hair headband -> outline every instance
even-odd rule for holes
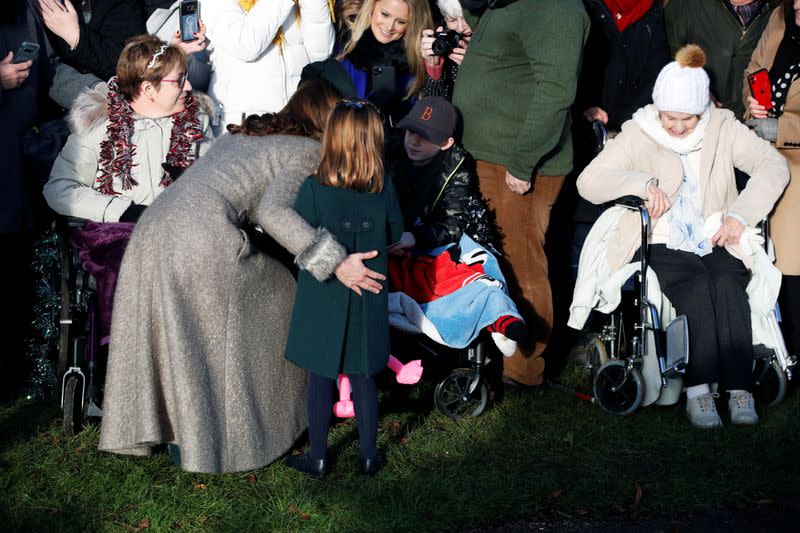
[[[168,45],[167,44],[163,44],[160,48],[152,57],[146,68],[149,69],[154,67],[157,61],[165,52],[168,47]]]

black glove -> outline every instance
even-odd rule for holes
[[[162,163],[162,167],[171,179],[175,180],[181,176],[186,169],[178,166],[170,165],[166,163]]]
[[[125,211],[120,217],[120,222],[129,222],[136,223],[147,206],[138,204],[132,203]]]

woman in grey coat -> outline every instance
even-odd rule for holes
[[[302,84],[284,109],[276,115],[251,116],[242,127],[234,127],[148,208],[136,226],[123,262],[116,295],[99,449],[143,456],[159,443],[177,444],[183,469],[200,472],[229,472],[260,468],[283,454],[307,426],[305,374],[282,358],[296,289],[294,278],[282,263],[255,248],[245,227],[257,224],[295,257],[297,265],[322,280],[334,274],[350,289],[378,291],[380,275],[367,270],[361,262],[373,253],[348,255],[327,230],[311,228],[292,208],[301,182],[316,169],[320,157],[318,141],[325,119],[339,96],[326,81],[315,80]]]

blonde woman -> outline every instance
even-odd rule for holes
[[[353,80],[359,96],[375,103],[392,125],[410,110],[408,100],[420,91],[425,81],[425,64],[419,49],[424,29],[432,27],[432,17],[427,0],[345,0],[341,12],[345,28],[341,48],[337,57],[343,64]]]

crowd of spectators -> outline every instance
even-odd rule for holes
[[[183,0],[11,0],[0,14],[0,114],[4,126],[0,139],[5,171],[1,186],[0,241],[4,248],[3,277],[18,279],[0,324],[12,347],[1,363],[11,369],[21,354],[30,298],[30,258],[42,193],[53,212],[103,223],[138,223],[152,233],[147,245],[134,237],[137,271],[173,264],[206,263],[235,242],[230,273],[251,254],[237,240],[249,225],[258,225],[295,257],[297,265],[320,279],[333,278],[355,293],[380,291],[383,276],[369,268],[370,254],[352,253],[330,235],[297,220],[292,208],[300,181],[319,163],[315,147],[332,100],[356,96],[376,106],[385,130],[385,174],[397,187],[406,227],[398,249],[429,248],[457,241],[465,233],[498,255],[526,328],[514,331],[517,350],[503,361],[503,380],[509,391],[541,385],[555,325],[547,240],[572,238],[573,227],[549,224],[554,205],[574,194],[577,174],[581,196],[598,205],[623,192],[646,199],[665,246],[688,227],[677,222],[678,216],[707,217],[710,204],[726,213],[722,240],[715,234],[712,245],[736,244],[743,230],[768,213],[781,193],[782,165],[797,173],[800,132],[796,78],[800,75],[800,49],[797,44],[800,1],[720,0],[199,0],[199,28],[189,40],[179,30]],[[254,284],[240,287],[235,306],[211,288],[216,270],[196,279],[169,279],[172,286],[203,292],[203,297],[166,295],[150,312],[169,317],[163,327],[180,329],[189,354],[208,333],[202,351],[211,362],[218,351],[251,354],[261,348],[251,333],[266,312],[242,312],[240,328],[194,331],[175,316],[212,311],[224,325],[253,303],[254,290],[284,294],[255,271],[271,260],[264,255],[245,271]],[[791,243],[796,227],[796,186],[790,182],[772,217],[776,262],[783,275],[781,303],[791,348],[800,349],[800,256]],[[65,117],[71,131],[43,187],[34,181],[20,139],[35,126]],[[275,456],[247,449],[236,461],[227,436],[216,451],[189,451],[186,460],[192,469],[211,471],[250,468]],[[126,309],[112,329],[111,360],[143,348],[113,341],[135,324],[144,344],[152,332],[140,329],[148,322],[132,291],[118,300]],[[774,100],[769,111],[751,96],[745,76],[761,69],[768,70]],[[198,414],[180,394],[166,402],[211,432],[224,423],[220,410]],[[602,124],[613,141],[602,158],[596,160],[591,125]],[[195,380],[214,382],[232,402],[245,402],[212,376],[188,374],[177,388],[185,392]],[[216,212],[218,231],[200,238],[188,214],[209,221]],[[101,446],[119,450],[126,427],[106,430]],[[746,335],[734,338],[742,368],[753,358]],[[22,42],[38,44],[38,57],[15,62]],[[688,45],[697,45],[704,60],[671,60]],[[690,385],[703,385],[720,377],[697,366]],[[662,148],[671,154],[669,173],[652,165]],[[739,371],[735,379],[725,374],[730,391],[747,390]],[[591,223],[599,212],[582,204],[578,221]],[[701,240],[676,250],[704,257]],[[252,140],[282,135],[304,138],[264,144]],[[670,295],[680,307],[693,299],[678,289]],[[728,357],[702,344],[708,359]],[[265,419],[253,414],[243,426],[263,424]],[[216,347],[224,332],[237,342]],[[284,343],[286,332],[276,325],[273,337]],[[156,434],[152,442],[170,442],[172,435]],[[714,313],[710,301],[695,314]],[[126,378],[112,373],[118,391]],[[763,177],[766,161],[775,172]],[[742,195],[728,183],[734,176]],[[686,283],[680,276],[665,285]],[[706,161],[705,152],[722,154]]]

